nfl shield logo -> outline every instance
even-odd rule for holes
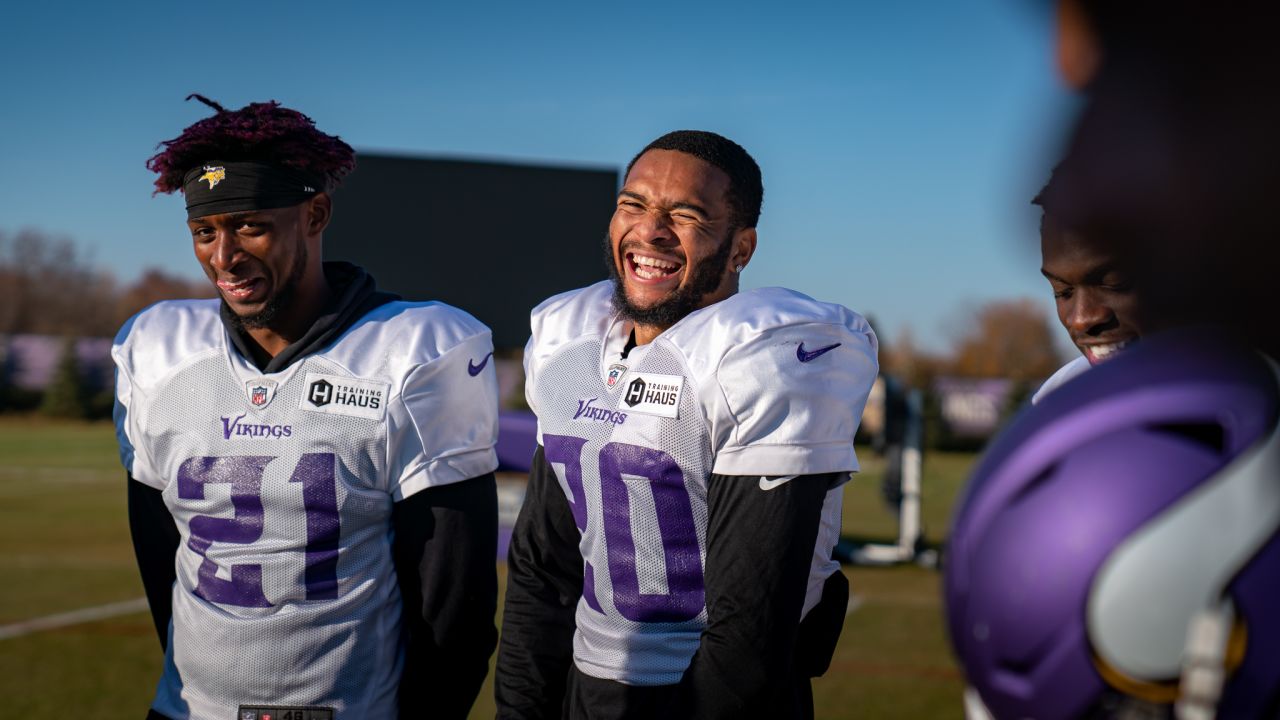
[[[623,376],[627,371],[627,366],[623,364],[619,363],[610,366],[607,373],[605,382],[607,387],[611,390],[615,388]]]
[[[247,381],[245,387],[248,401],[253,408],[258,409],[264,408],[272,402],[278,385],[274,381],[264,378],[258,378],[253,380]]]
[[[241,713],[241,720],[258,720],[258,715],[256,711],[252,710],[243,710]]]

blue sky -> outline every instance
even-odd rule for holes
[[[180,197],[151,197],[152,178],[142,165],[159,143],[208,113],[206,107],[182,98],[197,91],[232,107],[272,97],[301,110],[360,150],[618,167],[653,137],[677,127],[715,130],[743,144],[762,166],[766,191],[758,254],[744,275],[746,286],[785,285],[873,316],[890,342],[909,326],[916,342],[940,350],[963,329],[968,310],[989,299],[1032,295],[1050,312],[1049,289],[1038,273],[1037,214],[1028,202],[1043,182],[1073,103],[1052,71],[1048,4],[1037,0],[744,3],[256,3],[220,2],[6,4],[0,17],[0,233],[30,226],[73,239],[126,282],[150,265],[196,278]],[[598,252],[595,236],[582,239],[584,252]]]

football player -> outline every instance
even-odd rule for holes
[[[1280,357],[1280,324],[1275,323],[1278,296],[1272,289],[1276,267],[1280,267],[1280,243],[1274,241],[1274,189],[1280,181],[1280,143],[1275,143],[1275,128],[1280,125],[1280,94],[1257,90],[1269,86],[1280,56],[1271,32],[1274,3],[1252,0],[1232,4],[1229,13],[1203,3],[1132,2],[1118,3],[1101,0],[1058,0],[1059,57],[1067,80],[1087,92],[1069,136],[1046,205],[1066,227],[1088,228],[1090,235],[1133,256],[1144,277],[1140,283],[1146,313],[1165,327],[1209,325],[1223,328],[1274,357]],[[1149,325],[1143,329],[1149,336],[1158,329]]]
[[[289,716],[314,720],[408,716],[465,717],[482,683],[496,641],[495,494],[496,387],[489,330],[469,315],[436,302],[404,302],[378,289],[366,271],[349,263],[321,262],[321,240],[332,211],[331,193],[356,162],[353,149],[300,113],[267,101],[231,111],[200,97],[217,112],[185,129],[148,162],[159,192],[183,192],[196,258],[218,291],[219,299],[159,302],[128,321],[115,340],[117,434],[128,481],[129,516],[135,549],[165,659],[150,717],[258,719]]]
[[[1146,320],[1133,262],[1124,253],[1126,245],[1102,241],[1087,233],[1065,228],[1047,207],[1041,219],[1041,272],[1051,286],[1059,320],[1082,356],[1070,361],[1046,380],[1033,396],[1032,402],[1037,403],[1045,396],[1092,366],[1108,360],[1140,338]],[[1032,203],[1043,206],[1051,187],[1047,187]]]
[[[839,533],[842,485],[857,468],[852,440],[877,369],[877,339],[860,314],[777,287],[738,293],[739,278],[756,249],[762,186],[759,168],[744,148],[712,132],[680,131],[662,136],[643,149],[628,166],[605,243],[610,280],[551,298],[535,309],[525,359],[527,399],[538,418],[538,443],[526,497],[509,550],[509,580],[496,676],[498,714],[500,718],[811,717],[810,679],[826,671],[846,613],[848,586],[831,553]]]

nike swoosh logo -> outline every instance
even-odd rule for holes
[[[792,475],[770,479],[768,476],[761,476],[759,483],[760,490],[768,491],[780,486],[797,477],[796,475]]]
[[[483,371],[493,354],[491,351],[484,357],[478,365],[469,359],[468,364],[468,372],[470,376],[476,376]]]
[[[809,362],[841,345],[843,343],[837,343],[809,352],[805,351],[803,342],[801,342],[797,349],[797,358],[801,363],[805,363]]]

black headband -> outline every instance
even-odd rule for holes
[[[287,207],[301,203],[325,188],[322,178],[283,166],[254,162],[233,162],[211,161],[190,170],[184,177],[183,189],[189,219],[217,214]]]

